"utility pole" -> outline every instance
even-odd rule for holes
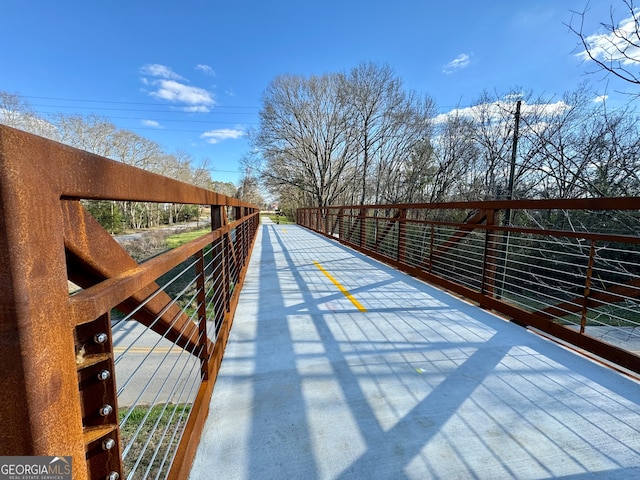
[[[507,200],[512,200],[513,196],[515,169],[519,131],[521,104],[521,99],[516,102],[515,123],[512,143],[512,147],[509,178],[507,192]],[[502,241],[500,246],[502,261],[502,277],[499,282],[496,289],[495,294],[495,299],[501,299],[503,295],[506,280],[507,262],[510,234],[508,229],[502,237]],[[508,227],[511,225],[511,208],[506,208],[503,224]]]
[[[513,197],[514,182],[518,140],[519,136],[519,129],[521,105],[521,100],[518,100],[516,104],[515,121],[514,132],[512,142],[512,147],[509,178],[507,192],[507,199],[512,201]],[[504,222],[508,226],[511,222],[511,209],[507,209]]]

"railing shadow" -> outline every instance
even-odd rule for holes
[[[225,362],[253,361],[252,371],[233,380],[251,390],[246,461],[248,478],[507,478],[572,478],[595,471],[616,479],[639,471],[640,430],[638,384],[461,300],[299,228],[266,225],[262,227],[259,287],[246,286],[243,296],[256,288],[252,311],[257,317],[237,345],[252,350],[250,357],[228,353]],[[367,313],[359,312],[343,295],[328,285],[312,261],[317,260],[348,283],[348,290],[367,306]],[[356,258],[345,268],[331,257]]]
[[[639,295],[637,213],[640,206],[640,197],[598,198],[465,202],[434,204],[339,206],[299,209],[296,216],[299,224],[403,271],[473,300],[477,305],[499,312],[521,325],[533,327],[553,337],[636,373],[640,372],[638,318],[635,306]],[[505,211],[514,222],[506,226],[501,219]]]
[[[256,323],[255,362],[253,376],[253,403],[250,448],[252,454],[249,458],[249,478],[264,478],[265,460],[274,468],[290,478],[296,478],[299,471],[309,472],[305,477],[310,480],[318,477],[312,473],[318,470],[312,455],[293,455],[284,445],[294,442],[301,451],[312,452],[311,435],[306,421],[305,398],[302,389],[302,379],[298,372],[297,365],[298,356],[294,350],[294,340],[286,333],[289,328],[285,295],[292,293],[285,290],[279,280],[277,264],[271,238],[272,230],[263,227],[260,266],[261,274],[274,281],[259,282],[259,300]],[[271,338],[270,342],[261,342],[260,338]],[[281,379],[277,383],[273,381],[274,374]]]

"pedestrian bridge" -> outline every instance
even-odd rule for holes
[[[343,206],[298,210],[297,226],[262,222],[255,206],[0,125],[0,392],[0,456],[71,456],[74,479],[342,478],[632,478],[640,474],[640,306],[640,197],[475,202],[440,204]],[[199,205],[210,214],[210,229],[186,244],[144,260],[135,260],[88,211],[92,201],[143,212],[171,204]]]
[[[259,232],[226,351],[211,402],[211,406],[190,478],[260,479],[465,478],[634,478],[640,475],[640,385],[636,381],[470,303],[300,227],[263,223]]]

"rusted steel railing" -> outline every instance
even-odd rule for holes
[[[297,213],[298,223],[404,271],[467,297],[481,306],[502,313],[516,323],[539,330],[634,372],[640,372],[640,197],[628,198],[470,202],[431,204],[343,206],[299,209]]]
[[[188,473],[208,410],[209,401],[222,357],[259,222],[256,207],[225,196],[144,171],[0,125],[0,305],[0,455],[73,456],[73,478],[184,478]],[[211,232],[142,263],[135,262],[83,207],[82,199],[151,202],[202,205],[211,208]],[[70,282],[81,288],[73,294],[68,293]],[[172,360],[163,364],[158,352]]]

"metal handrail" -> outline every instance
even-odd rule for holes
[[[525,200],[423,204],[338,206],[298,209],[297,223],[406,272],[469,298],[481,306],[501,313],[522,326],[530,327],[636,373],[640,372],[640,197],[555,200]],[[503,225],[505,211],[511,211],[511,224]]]
[[[259,222],[258,211],[254,205],[97,156],[5,126],[0,126],[0,240],[3,246],[0,262],[0,439],[0,455],[73,457],[73,478],[186,478],[208,413],[209,401],[224,351]],[[211,208],[211,232],[177,248],[138,264],[83,207],[83,199],[205,205]],[[183,283],[176,290],[160,279],[169,272]],[[151,434],[142,427],[145,421],[161,443],[151,448]],[[69,281],[81,288],[70,296]],[[145,377],[131,382],[131,374]],[[121,320],[114,317],[116,310],[122,313]],[[134,435],[123,433],[128,427]]]

